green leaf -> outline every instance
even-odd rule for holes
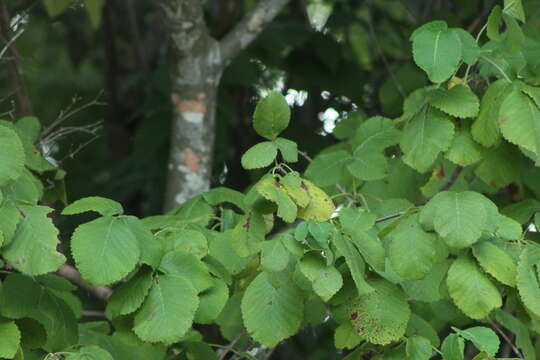
[[[484,155],[484,149],[472,139],[469,129],[466,125],[463,125],[453,140],[450,148],[446,154],[446,158],[458,165],[465,167],[473,164],[481,160]]]
[[[118,215],[123,213],[123,208],[121,204],[113,200],[101,197],[94,196],[88,197],[77,200],[66,207],[64,209],[62,212],[63,215],[71,215],[78,214],[90,211],[94,211],[97,212],[103,216],[109,216]]]
[[[471,341],[479,350],[487,353],[492,356],[495,356],[499,349],[500,344],[500,340],[493,330],[486,327],[479,326],[461,330],[454,327],[451,328],[460,336],[467,340]]]
[[[11,202],[7,202],[0,206],[0,231],[3,235],[3,244],[0,246],[6,246],[11,242],[17,228],[18,223],[22,218],[21,214],[15,205]]]
[[[254,169],[261,168],[269,166],[273,162],[277,155],[277,146],[274,142],[266,141],[257,144],[253,146],[242,156],[241,161],[242,167],[245,169]]]
[[[333,238],[332,241],[341,256],[343,256],[350,271],[358,292],[360,296],[371,293],[374,289],[366,282],[365,275],[365,264],[361,256],[349,239],[337,233]]]
[[[235,227],[232,233],[232,237],[231,244],[236,253],[241,257],[246,257],[258,253],[260,250],[261,244],[265,236],[265,224],[263,216],[257,212],[251,212],[243,217],[239,223]]]
[[[540,248],[533,245],[527,245],[521,252],[518,264],[516,282],[520,297],[527,309],[536,316],[540,318],[540,284],[538,278],[538,269],[540,261]]]
[[[166,231],[162,237],[164,246],[166,252],[178,250],[195,255],[197,258],[201,259],[208,254],[208,242],[205,236],[199,231],[187,229],[182,229],[180,230],[176,230]]]
[[[322,222],[328,221],[332,216],[335,210],[335,207],[330,197],[322,190],[309,181],[305,180],[303,182],[311,199],[311,200],[307,207],[298,209],[298,217],[304,219],[304,220]]]
[[[416,280],[424,278],[430,271],[434,262],[435,252],[434,242],[437,240],[434,234],[425,232],[418,222],[418,215],[414,214],[400,222],[396,228],[388,234],[389,242],[389,252],[388,256],[393,269],[401,278],[411,280]]]
[[[369,181],[383,178],[387,175],[388,167],[387,160],[383,153],[384,149],[399,142],[400,133],[394,126],[392,120],[379,116],[368,119],[357,128],[357,134],[352,140],[352,145],[354,148],[353,157],[353,161],[347,165],[349,172],[355,177],[361,180]]]
[[[4,249],[3,256],[16,269],[30,276],[34,276],[43,274],[57,270],[66,260],[64,256],[57,251],[58,239],[58,231],[52,222],[52,220],[48,215],[53,209],[44,206],[20,205],[18,209],[22,216],[22,218],[9,245]]]
[[[435,89],[429,93],[429,101],[431,105],[452,116],[462,118],[467,118],[474,117],[478,114],[480,103],[477,96],[466,85],[458,84],[449,89],[441,88]]]
[[[232,340],[238,336],[240,332],[244,330],[241,309],[241,301],[243,296],[243,292],[237,292],[229,298],[223,309],[217,319],[216,322],[220,328],[221,333],[227,340]]]
[[[500,215],[498,218],[498,226],[497,230],[496,235],[504,239],[509,240],[520,240],[522,233],[522,229],[520,224],[516,221],[504,215]]]
[[[85,7],[90,18],[91,23],[93,28],[95,29],[99,28],[101,21],[102,14],[102,10],[105,4],[105,0],[84,0],[85,4]]]
[[[206,324],[210,324],[216,320],[225,306],[229,297],[229,290],[226,283],[222,280],[217,279],[213,279],[214,285],[209,289],[200,294],[200,302],[194,320],[197,323]]]
[[[137,239],[121,219],[117,217],[106,216],[81,225],[77,227],[71,238],[71,250],[77,266],[84,279],[93,284],[98,285],[107,285],[115,282],[121,279],[130,273],[138,262],[140,257],[140,249]]]
[[[520,0],[504,0],[504,6],[503,11],[504,13],[509,15],[518,20],[525,22],[525,14],[523,8],[522,1]]]
[[[480,48],[477,43],[473,36],[467,31],[461,28],[453,28],[449,30],[459,37],[461,43],[462,51],[462,56],[463,60],[466,64],[471,66],[475,64],[477,60],[480,53]]]
[[[134,216],[123,216],[119,218],[129,229],[137,240],[141,255],[140,259],[140,263],[148,265],[155,269],[158,266],[164,251],[162,244],[148,229],[146,229],[142,221]],[[204,239],[204,251],[200,251],[207,255],[207,248],[206,239]]]
[[[415,336],[407,339],[406,349],[407,360],[429,360],[432,356],[433,350],[430,341],[424,337],[420,336]]]
[[[435,21],[426,24],[414,31],[411,37],[413,49],[413,57],[416,64],[426,72],[430,80],[435,83],[440,83],[446,81],[456,70],[461,59],[462,53],[460,39],[451,31],[447,27],[446,23],[439,21]]]
[[[439,337],[437,333],[430,323],[414,313],[412,313],[408,323],[406,333],[406,337],[419,336],[428,339],[431,345],[437,349],[440,345],[440,341]]]
[[[25,155],[23,146],[21,140],[15,131],[6,126],[0,125],[0,188],[12,181],[16,180],[21,174],[23,170],[25,161]]]
[[[475,171],[475,174],[483,181],[487,184],[496,188],[501,188],[506,186],[513,182],[517,181],[520,173],[520,162],[515,160],[521,155],[516,147],[503,140],[498,147],[484,152],[484,159],[480,162]]]
[[[203,197],[211,206],[216,206],[222,203],[230,203],[235,205],[242,210],[246,209],[245,199],[245,195],[238,191],[229,188],[223,187],[217,187],[203,193]]]
[[[540,159],[540,111],[532,99],[515,88],[505,99],[501,105],[499,120],[500,128],[503,136],[512,143],[520,146],[534,153],[537,160]]]
[[[406,164],[420,172],[425,172],[429,170],[435,161],[439,153],[446,150],[450,147],[454,134],[454,126],[448,116],[438,110],[426,107],[411,119],[404,130],[400,145],[404,153],[403,160]]]
[[[182,251],[174,251],[164,254],[158,269],[167,274],[182,277],[189,280],[197,291],[199,293],[212,287],[213,283],[213,279],[210,275],[206,266],[203,262],[193,255]]]
[[[369,285],[374,288],[374,292],[358,297],[353,300],[349,306],[349,317],[358,334],[368,341],[375,344],[385,345],[398,340],[404,335],[411,312],[405,297],[402,291],[392,284],[382,279],[369,281]]]
[[[308,166],[305,172],[305,176],[318,186],[323,187],[341,183],[344,177],[343,173],[346,165],[352,161],[352,156],[347,151],[341,150],[325,153],[316,156]]]
[[[502,10],[499,5],[495,5],[491,11],[488,17],[487,24],[486,33],[489,39],[497,41],[500,40],[500,36],[499,29],[501,23],[502,17]]]
[[[188,280],[180,276],[168,275],[162,275],[156,277],[148,295],[142,306],[135,316],[133,330],[143,341],[150,342],[159,342],[170,343],[175,342],[181,339],[191,327],[199,302],[197,292]]]
[[[209,255],[214,258],[225,267],[227,271],[233,275],[237,275],[247,267],[251,260],[249,257],[240,257],[235,251],[232,246],[232,229],[222,233],[213,233],[214,236],[210,237]]]
[[[441,236],[448,246],[460,249],[467,247],[475,243],[479,239],[483,232],[488,226],[488,208],[495,207],[489,200],[479,193],[469,191],[461,192],[445,191],[438,194],[430,200],[426,206],[424,206],[420,213],[420,220],[424,227],[430,228],[431,223],[438,234]]]
[[[69,352],[65,358],[67,360],[114,360],[110,353],[103,349],[98,346],[93,345],[91,346],[83,346],[78,349],[78,353]]]
[[[490,84],[481,101],[479,113],[477,118],[472,125],[471,132],[473,136],[474,140],[487,147],[493,146],[498,142],[500,135],[498,121],[501,104],[510,93],[512,87],[511,83],[503,79],[501,79]]]
[[[298,160],[298,151],[296,142],[289,140],[284,138],[278,137],[275,141],[280,152],[285,162],[297,162]]]
[[[475,319],[481,319],[487,316],[492,310],[501,306],[502,302],[499,291],[495,285],[491,282],[487,276],[483,274],[473,260],[466,256],[461,256],[453,262],[449,270],[446,282],[450,296],[459,309],[469,317]]]
[[[444,360],[464,360],[464,354],[465,344],[463,338],[462,338],[455,334],[449,334],[442,343],[441,350]]]
[[[298,289],[290,282],[277,285],[270,282],[268,273],[262,272],[251,282],[246,291],[242,300],[241,307],[244,323],[250,335],[257,341],[269,347],[274,347],[282,340],[294,335],[299,329],[302,321],[304,305],[302,295]]]
[[[21,334],[15,322],[11,321],[0,321],[0,357],[5,358],[13,358],[17,352],[20,342]]]
[[[64,10],[68,8],[71,2],[71,0],[43,0],[44,5],[47,12],[50,17],[55,17],[61,14]]]
[[[340,324],[336,329],[334,333],[334,343],[336,348],[341,349],[353,349],[359,344],[362,339],[360,335],[355,330],[350,322],[345,322],[347,323]]]
[[[141,270],[128,281],[124,283],[117,288],[115,288],[113,294],[108,300],[106,310],[107,317],[112,318],[121,315],[126,315],[134,312],[141,306],[149,291],[152,284],[152,271],[148,270]]]
[[[327,266],[325,261],[319,256],[313,253],[305,255],[299,263],[300,270],[311,282],[315,293],[321,297],[324,301],[328,301],[343,285],[343,280],[340,272],[333,266]]]
[[[268,96],[259,102],[256,107],[253,117],[253,125],[256,132],[261,136],[271,140],[276,138],[288,126],[290,119],[290,109],[283,95],[277,92],[271,92]]]
[[[512,55],[518,55],[522,50],[524,45],[525,39],[524,34],[517,21],[512,17],[504,13],[503,18],[506,25],[505,50],[508,53]]]
[[[481,241],[473,246],[473,253],[476,258],[483,269],[503,284],[513,287],[516,285],[516,280],[517,268],[512,258],[503,250],[491,242],[485,241]]]
[[[402,282],[401,285],[403,289],[409,297],[410,299],[419,301],[432,302],[438,301],[442,299],[441,290],[441,284],[446,276],[449,265],[447,261],[444,262],[433,264],[431,271],[421,280],[407,280]]]
[[[265,241],[262,243],[261,260],[261,265],[264,270],[270,272],[278,272],[284,270],[287,266],[289,262],[289,253],[283,244],[280,237]]]
[[[285,189],[284,185],[280,182],[278,177],[269,176],[261,180],[255,185],[258,192],[265,198],[277,204],[278,205],[277,216],[281,217],[285,222],[292,223],[296,219],[298,210],[296,205],[290,197]]]

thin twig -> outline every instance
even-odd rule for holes
[[[384,222],[384,221],[396,218],[405,214],[405,211],[399,211],[399,212],[387,215],[380,218],[377,218],[375,221],[375,223]]]
[[[221,355],[219,356],[219,360],[224,360],[225,358],[231,350],[232,348],[233,350],[234,346],[241,338],[245,333],[246,332],[242,331],[227,345],[227,347],[222,349]]]
[[[104,318],[106,317],[104,312],[102,311],[98,311],[86,310],[82,312],[82,316],[85,317],[99,317]]]
[[[523,359],[523,356],[520,351],[513,343],[509,337],[506,334],[493,320],[489,319],[488,320],[488,321],[495,331],[501,335],[507,344],[509,344],[516,355],[521,359]]]
[[[10,59],[7,63],[8,70],[12,85],[15,91],[19,115],[32,115],[32,108],[25,82],[20,70],[20,57],[15,45],[11,42],[11,46],[7,46],[6,51]],[[12,31],[9,25],[11,19],[8,11],[6,1],[0,1],[0,38],[8,45],[12,36]]]
[[[0,60],[12,44],[23,34],[24,30],[24,28],[21,28],[16,34],[12,36],[12,37],[0,52]]]
[[[463,171],[463,167],[461,166],[457,166],[452,173],[448,180],[438,189],[437,193],[445,191],[449,189],[455,182]]]

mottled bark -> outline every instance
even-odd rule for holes
[[[220,42],[211,37],[204,21],[202,0],[160,0],[160,4],[164,11],[171,42],[171,50],[173,58],[171,101],[173,105],[173,113],[165,206],[165,210],[169,210],[183,203],[187,200],[209,189],[210,185],[215,131],[215,116],[217,104],[217,91],[222,71],[230,60],[249,45],[262,30],[281,10],[288,0],[264,0],[252,11]]]

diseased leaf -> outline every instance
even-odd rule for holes
[[[305,220],[322,222],[327,221],[330,219],[335,210],[335,207],[330,197],[322,190],[309,181],[305,180],[304,179],[303,183],[307,190],[310,196],[311,200],[307,207],[301,208],[298,209],[298,217]]]
[[[143,341],[171,343],[180,340],[191,327],[199,302],[197,292],[188,280],[181,276],[167,275],[161,275],[156,277],[148,295],[142,306],[135,316],[133,330]]]
[[[375,290],[368,294],[362,295],[352,300],[349,306],[349,318],[358,334],[371,343],[383,345],[388,344],[393,341],[397,341],[404,335],[411,312],[408,304],[402,291],[394,285],[382,279],[378,279],[369,281],[369,285]]]
[[[277,216],[281,217],[286,222],[291,223],[296,219],[298,210],[296,205],[289,196],[288,193],[278,177],[269,176],[261,180],[255,185],[258,192],[265,198],[277,204],[278,205]]]
[[[301,324],[304,305],[302,295],[298,289],[291,283],[282,283],[278,285],[274,284],[270,281],[267,273],[262,272],[252,281],[246,290],[241,303],[242,315],[246,327],[250,335],[257,341],[269,347],[275,347],[278,342],[295,334],[299,329]]]
[[[475,319],[481,319],[487,316],[493,309],[498,308],[502,305],[502,300],[499,291],[486,275],[483,274],[473,260],[466,256],[461,256],[453,262],[449,270],[446,282],[450,296],[459,309],[469,317]]]

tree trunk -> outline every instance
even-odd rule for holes
[[[168,30],[171,40],[171,50],[173,59],[171,100],[173,107],[173,115],[171,127],[171,140],[168,167],[165,211],[171,210],[191,198],[209,189],[211,180],[212,160],[215,132],[215,116],[217,105],[217,90],[223,69],[235,56],[246,48],[262,30],[280,11],[289,0],[261,0],[258,6],[244,17],[223,40],[219,42],[210,36],[203,16],[203,0],[160,0],[160,4],[164,11]]]

